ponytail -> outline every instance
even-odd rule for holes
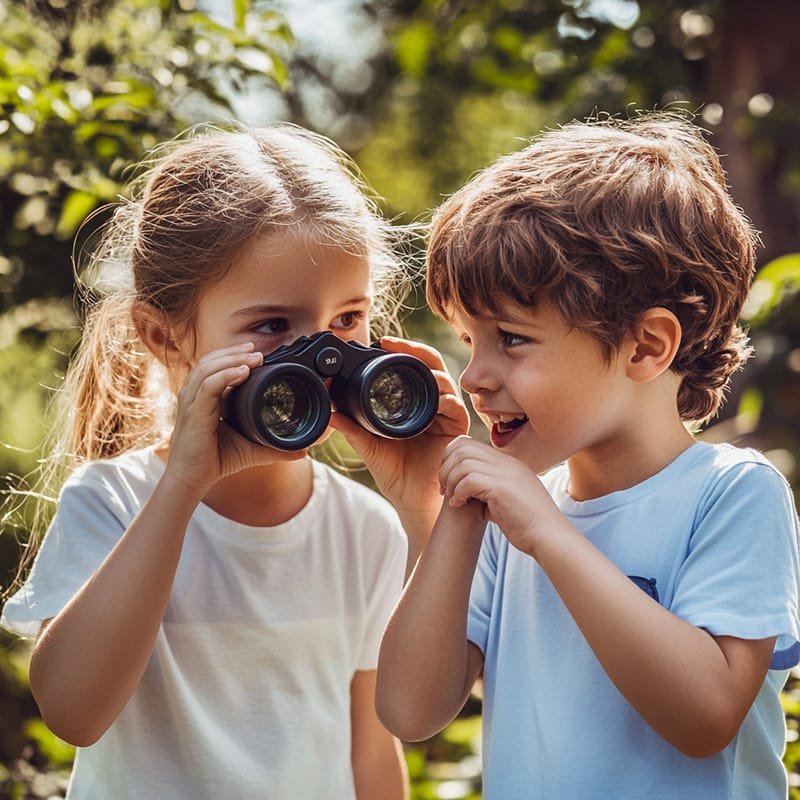
[[[95,302],[89,310],[84,324],[82,340],[74,356],[65,380],[58,413],[62,427],[54,451],[63,453],[76,466],[85,461],[112,457],[127,451],[151,444],[162,437],[166,422],[163,402],[159,404],[157,373],[162,367],[144,347],[139,338],[132,319],[132,298],[110,295]]]

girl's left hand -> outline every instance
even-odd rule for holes
[[[331,426],[341,432],[363,460],[372,475],[379,490],[395,507],[401,515],[435,515],[441,506],[438,473],[445,447],[456,437],[466,433],[469,427],[469,417],[454,380],[449,373],[439,352],[428,345],[392,337],[383,337],[379,345],[388,352],[410,354],[422,360],[433,371],[439,390],[439,403],[437,416],[429,428],[418,436],[408,439],[389,439],[374,435],[343,414],[334,411],[331,418]]]

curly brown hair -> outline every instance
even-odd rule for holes
[[[730,196],[718,154],[691,119],[675,112],[651,112],[628,119],[606,118],[571,123],[546,132],[519,151],[499,158],[444,202],[434,214],[427,256],[427,294],[430,307],[446,320],[457,308],[467,313],[496,312],[505,301],[531,306],[546,296],[566,322],[595,336],[608,358],[635,329],[642,313],[651,307],[665,307],[674,313],[682,325],[682,339],[671,369],[682,376],[677,405],[683,421],[705,421],[717,412],[731,376],[751,355],[746,334],[738,321],[753,278],[758,234]]]

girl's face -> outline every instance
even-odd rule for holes
[[[194,326],[193,349],[186,355],[190,367],[208,352],[242,342],[252,341],[256,349],[266,354],[280,346],[291,343],[300,336],[327,329],[343,339],[369,344],[369,311],[371,299],[369,264],[365,257],[357,256],[333,246],[317,245],[296,236],[272,234],[255,240],[242,252],[222,279],[205,290],[200,299]]]

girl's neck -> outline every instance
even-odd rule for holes
[[[218,481],[203,498],[203,502],[221,515],[240,523],[261,527],[269,527],[281,524],[296,516],[308,502],[313,490],[313,467],[310,457],[297,461],[277,463],[262,467],[247,469]]]

